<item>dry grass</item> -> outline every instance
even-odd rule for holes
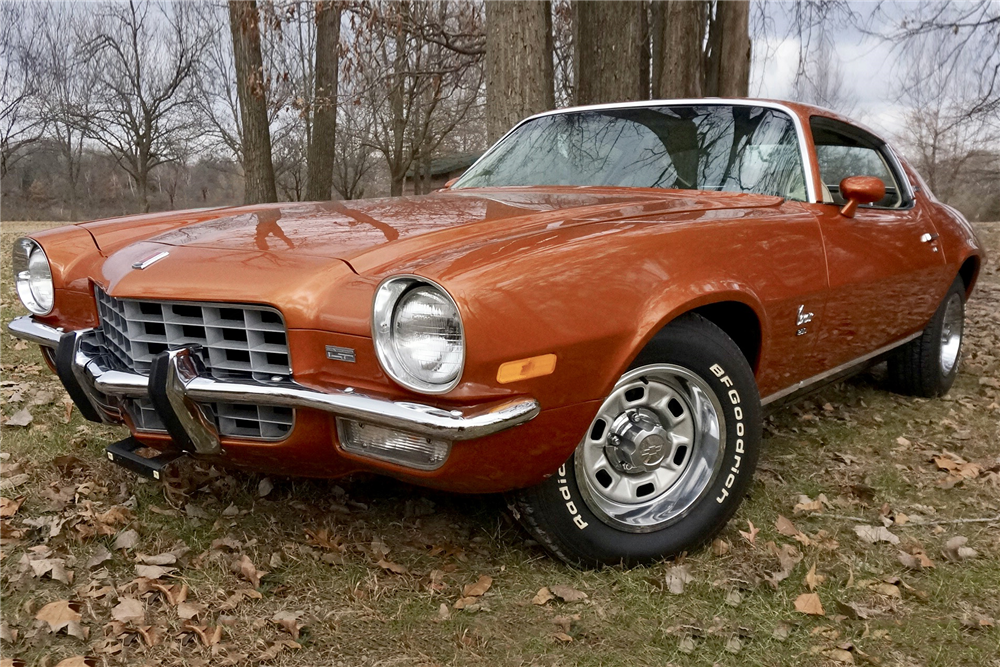
[[[75,410],[66,424],[61,388],[33,350],[2,334],[2,418],[29,405],[30,427],[3,426],[4,474],[6,498],[24,498],[19,511],[5,519],[1,581],[4,659],[19,657],[29,664],[54,665],[70,655],[93,655],[99,664],[255,664],[270,650],[276,657],[265,664],[328,665],[667,665],[822,665],[849,662],[879,665],[1000,665],[1000,523],[931,523],[1000,515],[1000,275],[989,264],[969,310],[965,359],[955,389],[943,400],[921,401],[886,393],[876,372],[839,384],[768,419],[762,463],[751,496],[722,536],[723,543],[683,559],[693,578],[677,596],[664,583],[675,562],[631,570],[573,571],[550,559],[505,518],[499,498],[443,496],[375,477],[332,482],[278,479],[264,499],[257,492],[263,477],[184,467],[170,494],[103,461],[102,447],[122,431],[85,423]],[[163,583],[188,585],[187,601],[204,607],[195,621],[207,639],[188,629],[164,594],[135,583],[139,554],[157,555],[180,546],[190,549]],[[35,617],[45,603],[78,600],[85,640],[51,632]],[[40,223],[4,223],[2,243],[2,321],[23,312],[11,290],[8,255],[13,238]],[[265,574],[259,583],[259,596],[226,606],[236,591],[253,585],[229,566],[243,554]],[[872,526],[888,523],[901,544],[865,544],[854,534],[855,521],[834,516],[859,516]],[[807,590],[806,576],[811,567],[824,578],[816,588],[825,616],[796,613],[793,602]],[[980,468],[953,486],[931,458],[947,451]],[[561,584],[588,593],[583,602],[531,604],[539,588]],[[27,561],[44,556],[58,561],[75,574],[70,584],[35,575]],[[115,626],[111,619],[125,597],[142,601],[146,622]],[[492,576],[492,586],[471,611],[452,606],[480,575]],[[301,648],[274,645],[293,636],[273,619],[278,612],[299,613]],[[964,536],[977,556],[952,563],[941,554],[949,538]],[[788,544],[785,553],[802,558],[782,582],[767,583],[781,567],[774,550]],[[926,553],[936,566],[919,572],[903,567],[899,550]],[[794,512],[801,494],[829,499],[825,513]],[[1000,223],[978,227],[994,258],[1000,254]],[[783,536],[775,527],[779,514],[791,518],[806,537]],[[116,537],[129,528],[139,533],[134,549],[114,551]],[[110,560],[91,568],[86,562],[102,548],[113,552]],[[141,624],[160,636],[150,648],[137,630]],[[378,564],[379,558],[407,568],[399,575]],[[130,509],[119,520],[101,513],[123,506]],[[759,530],[751,544],[739,531],[749,532],[749,521]],[[211,646],[213,627],[222,627],[220,641]]]

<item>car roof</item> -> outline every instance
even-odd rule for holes
[[[657,107],[664,106],[721,105],[759,106],[781,110],[794,115],[804,126],[808,126],[811,116],[820,116],[842,122],[867,132],[883,143],[889,143],[875,131],[859,122],[829,109],[799,102],[762,98],[743,98],[706,97],[698,98],[646,100],[567,107],[538,113],[529,118],[535,118],[564,113],[598,110]]]

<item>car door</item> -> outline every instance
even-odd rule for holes
[[[823,367],[832,368],[867,355],[922,329],[933,314],[940,299],[940,276],[944,259],[937,242],[937,232],[891,150],[884,142],[859,128],[825,117],[813,116],[810,123],[822,183],[823,203],[811,204],[819,221],[826,253],[829,287],[822,328],[814,351]],[[886,185],[886,197],[874,204],[859,207],[854,217],[846,217],[839,212],[845,202],[838,192],[842,178],[862,175],[880,177]]]

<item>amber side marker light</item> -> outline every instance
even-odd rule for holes
[[[557,358],[556,354],[546,354],[529,358],[504,363],[499,366],[496,380],[501,384],[506,384],[518,381],[547,375],[554,372]]]

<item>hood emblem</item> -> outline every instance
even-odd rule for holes
[[[163,251],[152,256],[144,260],[133,263],[131,268],[135,269],[142,270],[163,259],[169,255],[169,251]]]

